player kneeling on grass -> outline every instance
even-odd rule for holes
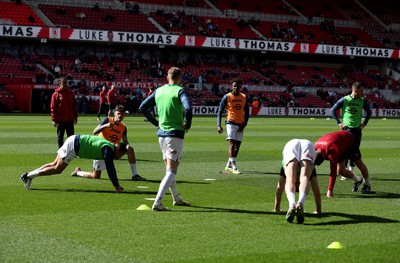
[[[146,181],[146,179],[142,177],[137,173],[136,164],[136,159],[134,149],[129,144],[127,136],[127,129],[124,123],[122,122],[125,116],[125,107],[122,105],[117,105],[114,110],[114,118],[107,118],[103,119],[99,125],[94,129],[93,134],[101,137],[113,143],[117,143],[122,140],[127,146],[127,154],[128,160],[132,173],[132,181]],[[100,179],[102,170],[106,170],[106,166],[104,160],[96,159],[98,160],[93,160],[93,171],[89,172],[81,171],[80,167],[76,167],[74,171],[71,175],[94,179]]]
[[[44,165],[39,168],[27,173],[22,174],[20,178],[24,184],[25,188],[30,191],[31,187],[31,183],[33,179],[39,176],[44,176],[62,173],[68,165],[76,156],[87,159],[95,159],[104,160],[107,170],[108,175],[117,192],[122,192],[123,188],[119,184],[116,171],[114,164],[114,159],[120,159],[127,151],[127,146],[123,143],[114,144],[98,136],[86,135],[81,135],[73,135],[68,138],[57,152],[58,154],[56,158],[53,162]]]
[[[280,171],[279,179],[277,185],[275,199],[274,211],[277,212],[281,212],[280,205],[281,205],[282,195],[285,189],[286,177],[284,169],[285,165],[283,159],[282,161],[282,165]],[[310,180],[311,188],[313,192],[316,206],[316,211],[312,212],[315,214],[322,215],[321,196],[317,175],[315,167],[313,168]],[[300,182],[299,183],[300,175],[300,171],[299,168],[297,173],[296,180],[296,192],[300,191],[299,190],[299,186]],[[309,187],[308,186],[306,194],[308,195],[309,191]]]
[[[309,188],[309,183],[312,172],[314,168],[314,163],[316,156],[316,152],[313,145],[310,141],[303,139],[291,139],[285,146],[282,153],[283,156],[284,170],[286,177],[285,190],[289,205],[288,211],[286,215],[286,220],[291,223],[296,215],[297,222],[301,225],[304,221],[304,206]],[[297,204],[295,200],[296,184],[296,179],[298,170],[300,174],[299,179],[299,196]]]

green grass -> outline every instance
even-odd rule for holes
[[[136,211],[141,204],[151,206],[153,202],[144,199],[155,197],[164,169],[154,127],[140,117],[128,117],[124,120],[127,125],[129,138],[135,148],[139,173],[147,178],[148,182],[133,182],[129,180],[131,175],[126,159],[116,161],[118,175],[126,193],[116,194],[105,172],[101,181],[70,177],[75,166],[91,171],[92,160],[77,159],[60,175],[36,178],[33,182],[31,191],[25,190],[19,179],[20,174],[37,168],[43,164],[54,160],[57,148],[56,133],[47,115],[0,115],[0,262],[341,262],[395,262],[398,256],[400,221],[400,187],[399,183],[400,153],[400,119],[372,119],[364,131],[362,146],[363,159],[369,168],[373,193],[368,195],[351,192],[352,182],[337,180],[334,199],[325,198],[328,181],[329,166],[326,161],[318,170],[324,216],[320,218],[311,214],[315,207],[312,194],[305,204],[306,216],[305,225],[289,224],[284,221],[285,215],[272,212],[282,149],[285,143],[292,138],[304,138],[314,141],[323,134],[338,129],[333,120],[301,118],[252,118],[247,128],[238,161],[242,175],[220,174],[227,160],[227,145],[224,134],[217,134],[215,117],[195,117],[185,140],[184,158],[179,168],[177,179],[179,191],[184,199],[192,203],[194,207],[173,207],[171,212]],[[94,116],[79,117],[76,133],[91,133],[98,122]],[[334,241],[341,242],[345,248],[338,250],[326,248]],[[172,198],[168,193],[164,201],[164,205],[171,206]],[[284,194],[281,208],[286,209],[287,201]]]

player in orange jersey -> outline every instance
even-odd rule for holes
[[[132,181],[145,181],[146,179],[142,177],[137,173],[136,164],[136,159],[134,149],[129,144],[127,137],[127,128],[122,122],[125,116],[125,107],[122,105],[117,105],[114,110],[114,118],[109,118],[107,117],[101,121],[99,125],[94,129],[93,134],[98,135],[103,138],[113,143],[118,143],[122,140],[127,146],[127,151],[128,161],[130,165],[132,173]],[[105,170],[105,164],[103,160],[93,160],[93,172],[80,171],[82,170],[77,166],[71,176],[77,176],[95,179],[100,179],[102,170]]]
[[[231,171],[235,174],[240,174],[236,164],[236,158],[238,154],[243,136],[243,131],[247,125],[249,117],[249,107],[246,95],[240,92],[240,89],[242,84],[239,79],[233,79],[231,83],[231,92],[225,95],[222,99],[220,103],[217,115],[217,129],[218,133],[222,133],[223,129],[221,125],[221,120],[222,114],[226,107],[227,114],[226,127],[227,136],[226,138],[229,144],[229,159],[224,170]]]

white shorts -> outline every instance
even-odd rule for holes
[[[230,124],[226,124],[226,131],[227,135],[226,139],[229,140],[242,141],[243,135],[243,130],[242,132],[238,132],[239,127],[238,125]]]
[[[103,159],[101,160],[93,160],[93,170],[95,171],[99,171],[106,170],[106,165],[104,160]]]
[[[285,146],[282,153],[283,157],[284,165],[287,166],[289,162],[295,159],[299,162],[304,160],[308,160],[312,162],[314,165],[314,163],[316,156],[316,152],[313,143],[307,140],[303,139],[291,139]]]
[[[159,137],[159,144],[162,151],[163,156],[163,160],[169,159],[179,163],[182,158],[183,152],[183,148],[184,140],[179,138],[173,137]]]
[[[75,150],[74,147],[74,143],[76,135],[71,135],[73,136],[68,137],[62,146],[57,152],[59,156],[63,159],[66,164],[69,164],[76,156]]]

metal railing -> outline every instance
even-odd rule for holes
[[[93,7],[96,3],[98,4],[100,8],[111,7],[109,6],[114,6],[114,1],[112,0],[25,0],[25,2],[35,4],[52,4],[71,5],[84,6],[89,7]]]
[[[15,24],[12,20],[8,19],[0,19],[0,24],[5,25],[15,25]]]

